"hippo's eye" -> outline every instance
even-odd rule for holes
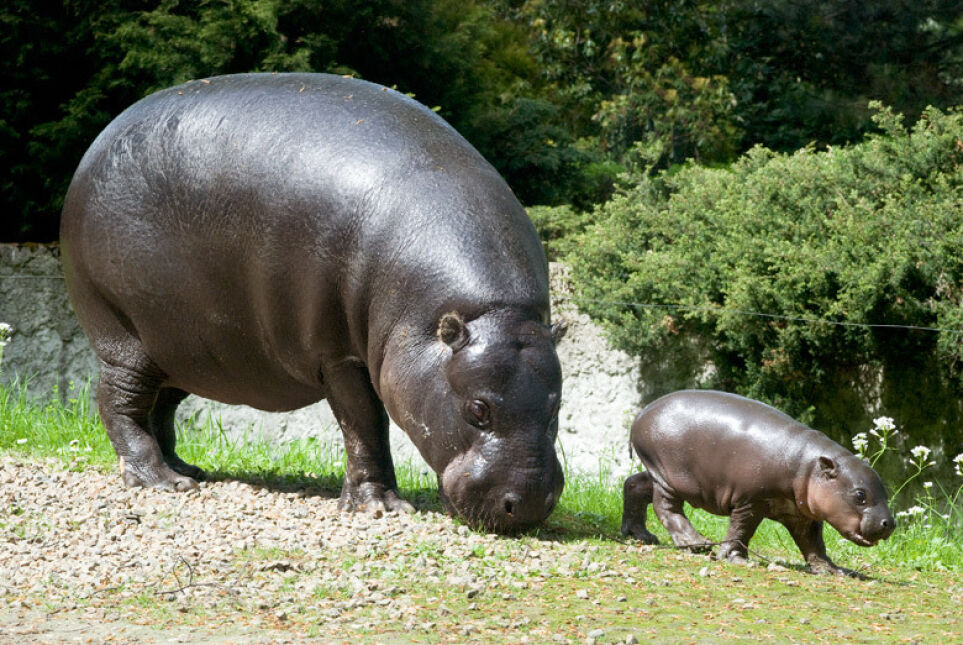
[[[467,421],[473,425],[482,428],[487,427],[490,423],[491,418],[490,409],[487,403],[478,399],[465,402],[464,409],[464,415]]]
[[[857,504],[862,505],[866,503],[867,499],[865,491],[861,489],[855,490],[855,499]]]

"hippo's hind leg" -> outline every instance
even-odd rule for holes
[[[149,415],[149,428],[156,439],[166,464],[177,473],[196,480],[203,478],[203,471],[199,468],[183,461],[175,452],[176,437],[175,424],[175,414],[177,407],[189,394],[185,391],[170,387],[162,387],[158,393],[156,399]]]
[[[196,480],[174,471],[166,462],[161,448],[150,427],[150,415],[161,387],[163,374],[145,357],[127,353],[128,360],[122,365],[102,361],[100,381],[98,385],[97,399],[100,415],[112,444],[121,462],[123,480],[127,486],[140,486],[180,490],[197,488]]]
[[[346,471],[339,506],[341,510],[359,510],[377,514],[387,511],[411,512],[415,509],[399,495],[390,449],[388,416],[372,385],[369,373],[365,366],[355,359],[346,359],[323,368],[323,377],[326,388],[326,397],[340,425],[344,439],[347,456]]]
[[[653,485],[651,475],[647,472],[640,472],[625,479],[624,490],[623,519],[621,529],[622,535],[635,537],[647,544],[658,544],[659,542],[656,536],[647,530],[646,523],[647,508],[653,499]]]
[[[711,547],[709,540],[695,529],[684,513],[684,499],[676,496],[662,487],[658,482],[653,482],[653,507],[657,516],[669,534],[676,546],[697,552],[708,551]]]
[[[746,504],[737,507],[732,510],[727,534],[716,556],[718,560],[724,560],[735,563],[745,563],[748,556],[748,544],[765,515],[765,508],[755,504]]]

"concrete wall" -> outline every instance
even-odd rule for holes
[[[0,321],[14,325],[13,337],[4,350],[0,376],[0,382],[8,383],[15,377],[26,380],[30,394],[38,398],[50,397],[55,389],[65,396],[72,382],[79,388],[89,378],[96,375],[97,362],[68,301],[60,269],[59,248],[54,245],[26,245],[0,244]]]
[[[600,466],[615,478],[626,476],[631,468],[628,451],[628,426],[640,406],[638,361],[607,346],[597,326],[565,299],[572,290],[565,267],[552,265],[553,316],[567,318],[571,327],[558,349],[564,376],[559,442],[560,452],[570,467],[583,472],[598,473]],[[55,387],[62,398],[68,394],[71,383],[80,384],[91,378],[93,390],[98,365],[66,298],[56,245],[0,245],[0,321],[12,324],[15,329],[13,338],[4,351],[0,382],[8,383],[14,378],[27,378],[30,395],[39,398],[51,396]],[[340,433],[329,407],[323,402],[289,413],[266,413],[242,406],[228,406],[190,396],[177,412],[182,421],[194,416],[195,423],[215,422],[230,433],[250,432],[283,441],[313,435],[323,442],[340,442]],[[393,454],[398,464],[407,460],[423,465],[412,443],[394,425],[391,432]]]

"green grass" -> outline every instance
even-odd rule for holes
[[[539,528],[470,555],[471,572],[508,570],[521,547],[546,552],[547,571],[513,575],[472,598],[456,585],[412,578],[407,558],[430,556],[444,569],[456,569],[462,562],[444,558],[437,543],[425,544],[423,555],[417,546],[401,558],[374,550],[360,558],[353,545],[323,551],[323,565],[348,569],[360,563],[367,578],[395,591],[389,606],[370,604],[342,610],[338,642],[549,642],[553,637],[581,643],[595,630],[605,631],[599,642],[617,642],[632,633],[640,642],[721,641],[763,637],[783,641],[899,642],[961,642],[963,623],[958,608],[963,599],[959,482],[945,481],[927,489],[929,497],[905,501],[929,510],[909,516],[890,539],[871,549],[858,548],[827,526],[826,541],[830,555],[837,563],[866,575],[860,579],[804,575],[800,555],[782,526],[765,521],[749,547],[755,563],[780,565],[741,567],[664,547],[647,547],[620,537],[622,487],[603,471],[594,477],[568,474],[565,491],[554,514]],[[199,604],[149,594],[126,599],[109,590],[77,604],[77,610],[49,609],[67,620],[81,620],[84,609],[101,608],[129,627],[146,623],[170,629],[192,625],[201,630],[224,621],[285,634],[330,638],[333,632],[326,628],[332,604],[353,598],[351,585],[333,582],[317,586],[309,602],[288,606],[281,596],[241,607],[231,596]],[[276,489],[308,486],[338,491],[344,468],[343,448],[310,439],[275,445],[254,439],[230,440],[216,423],[182,431],[178,452],[216,477],[267,484]],[[99,421],[92,416],[85,387],[68,392],[67,403],[30,401],[19,388],[0,386],[0,451],[33,459],[59,459],[74,469],[116,470],[116,459]],[[237,552],[235,566],[244,579],[261,580],[279,574],[259,565],[276,560],[316,565],[304,552],[254,548]],[[397,465],[401,493],[423,510],[440,511],[434,475],[413,464]],[[710,538],[722,539],[728,519],[691,511],[692,522]],[[299,583],[317,585],[309,565],[284,573],[286,590]],[[650,514],[649,528],[667,543],[666,533]],[[606,569],[622,574],[606,578],[597,573]],[[408,607],[399,618],[397,606]]]
[[[255,438],[230,439],[217,422],[180,431],[178,452],[186,461],[198,465],[216,479],[228,478],[283,487],[311,486],[334,491],[339,490],[344,471],[343,447],[309,438],[275,445]],[[0,385],[0,450],[38,457],[58,457],[78,468],[94,468],[104,471],[116,468],[116,458],[100,422],[90,408],[88,387],[71,388],[63,404],[55,392],[48,402],[30,401],[22,387]],[[926,497],[907,500],[905,508],[915,506],[923,511],[902,519],[895,535],[871,549],[860,548],[841,537],[827,525],[824,535],[831,558],[854,569],[885,565],[920,571],[963,571],[963,501],[960,494],[960,482],[940,482],[926,492]],[[565,490],[555,513],[534,534],[548,533],[565,539],[590,537],[621,540],[622,485],[601,468],[597,477],[567,473]],[[439,511],[435,475],[412,463],[399,463],[396,468],[401,492],[423,509]],[[754,556],[801,565],[800,556],[784,528],[766,520],[749,545]],[[688,509],[694,525],[710,539],[723,539],[729,518],[715,516],[696,510]],[[650,513],[649,528],[666,544],[668,536]]]

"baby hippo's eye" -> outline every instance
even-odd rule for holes
[[[487,427],[490,423],[491,418],[490,409],[487,403],[476,398],[475,400],[467,401],[464,406],[464,418],[470,423],[480,428]]]
[[[857,504],[862,505],[866,503],[867,499],[865,491],[861,489],[857,489],[855,493],[855,499]]]

